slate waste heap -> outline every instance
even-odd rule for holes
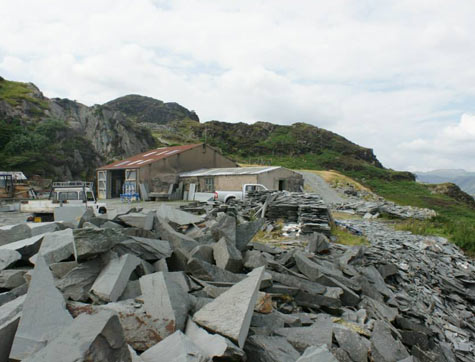
[[[131,209],[112,218],[97,218],[88,210],[77,223],[20,224],[0,227],[0,361],[129,361],[300,361],[473,361],[475,271],[472,263],[450,244],[433,251],[439,267],[445,265],[453,269],[442,279],[431,279],[433,271],[418,266],[414,254],[408,267],[386,243],[378,243],[377,247],[347,246],[332,243],[324,233],[301,234],[294,247],[272,247],[253,239],[258,232],[267,229],[273,220],[258,217],[269,204],[265,200],[254,204],[188,205],[181,210],[163,204],[156,210]],[[440,301],[422,315],[423,297],[433,291]],[[464,320],[443,320],[452,317],[463,316]],[[449,252],[457,253],[453,263]]]

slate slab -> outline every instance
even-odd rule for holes
[[[190,237],[180,233],[174,230],[164,218],[156,217],[154,226],[158,231],[160,235],[161,239],[169,241],[172,249],[182,249],[189,253],[194,248],[199,244],[195,240]]]
[[[62,329],[68,326],[72,323],[72,318],[65,308],[65,302],[63,297],[54,285],[53,277],[44,259],[40,256],[37,260],[23,308],[22,314],[14,340],[10,356],[11,359],[15,359],[22,360],[33,354],[62,333]]]
[[[195,215],[178,209],[162,203],[156,212],[157,216],[163,219],[165,219],[175,224],[183,226],[183,225],[196,224],[202,223],[205,220],[203,216]]]
[[[32,256],[37,253],[41,245],[41,243],[45,234],[42,234],[20,240],[0,246],[0,250],[13,250],[19,252],[22,256],[22,260],[28,260]]]
[[[313,346],[308,347],[303,354],[297,361],[298,362],[339,362],[328,349],[327,345],[322,345],[317,347]]]
[[[261,280],[263,276],[265,268],[261,267],[253,271],[247,278],[233,286],[227,291],[219,296],[212,302],[206,305],[193,315],[193,319],[196,323],[207,329],[223,335],[229,338],[236,343],[242,348],[246,339],[251,321],[254,307],[256,303]]]
[[[375,321],[372,335],[371,340],[371,350],[372,356],[375,360],[383,362],[395,362],[403,359],[409,357],[409,354],[405,348],[400,341],[394,339],[391,333],[389,326],[385,322],[379,321]]]
[[[127,254],[133,254],[142,259],[148,261],[155,261],[164,258],[168,258],[172,254],[172,250],[168,241],[164,240],[144,238],[143,237],[131,236],[130,239],[122,241],[114,246],[112,250],[116,252],[120,255]]]
[[[262,227],[266,219],[262,218],[257,220],[245,223],[241,223],[236,226],[236,248],[242,252],[247,249],[248,244]]]
[[[216,266],[205,262],[199,259],[191,258],[188,262],[186,266],[186,272],[194,276],[199,279],[207,281],[228,282],[238,282],[244,279],[245,277],[244,275],[231,273]]]
[[[32,236],[31,229],[24,223],[20,223],[22,224],[8,225],[4,226],[0,226],[0,246],[8,244],[16,241],[21,240],[28,238]]]
[[[81,261],[96,257],[98,254],[102,254],[108,251],[117,244],[128,239],[130,236],[123,234],[120,230],[114,229],[76,229],[78,230],[73,230],[74,240],[76,250],[77,260],[81,262]]]
[[[99,259],[96,259],[87,261],[78,265],[68,272],[60,279],[56,281],[56,286],[63,294],[65,298],[77,301],[87,301],[89,298],[89,291],[95,281],[102,270],[103,266],[103,262]]]
[[[339,327],[335,327],[333,330],[335,338],[341,348],[348,353],[352,361],[357,362],[366,362],[368,359],[368,348],[359,335],[353,331],[349,329]]]

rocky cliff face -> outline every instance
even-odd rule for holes
[[[126,115],[107,106],[96,105],[91,107],[66,99],[50,99],[45,97],[37,87],[30,83],[12,82],[0,79],[0,120],[7,122],[18,122],[30,132],[35,132],[37,125],[50,120],[62,121],[66,128],[60,133],[53,135],[49,135],[51,142],[64,144],[65,139],[70,140],[74,137],[74,144],[68,144],[72,148],[67,161],[54,166],[53,174],[44,175],[57,179],[84,177],[84,170],[87,169],[87,176],[91,177],[95,168],[111,160],[120,158],[143,152],[156,146],[156,142],[149,130],[128,119]],[[32,172],[36,172],[34,167],[25,167]],[[17,167],[22,167],[21,162]]]

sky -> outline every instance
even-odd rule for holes
[[[202,121],[217,120],[232,122],[266,121],[281,124],[304,122],[333,131],[362,146],[372,148],[384,166],[399,170],[422,171],[441,168],[463,168],[475,172],[475,0],[334,0],[328,1],[296,0],[148,0],[16,1],[0,0],[0,76],[10,80],[33,82],[49,97],[71,98],[87,105],[100,104],[127,94],[139,94],[178,103],[197,112]]]

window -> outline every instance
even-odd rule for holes
[[[204,192],[214,192],[214,178],[206,178],[204,179],[205,183],[205,187]]]
[[[136,171],[135,169],[133,170],[126,170],[126,175],[125,180],[127,180],[131,181],[136,180]]]
[[[76,192],[60,192],[59,195],[59,201],[76,200],[78,200],[78,193]]]

